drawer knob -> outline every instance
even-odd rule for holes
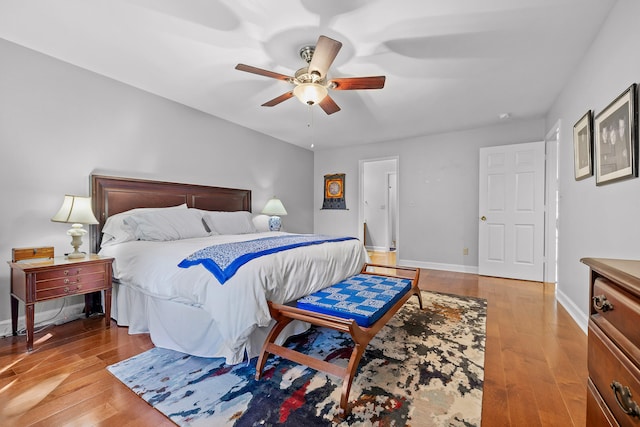
[[[632,395],[631,390],[626,386],[622,386],[618,381],[613,381],[610,386],[613,389],[615,398],[619,406],[626,414],[631,416],[640,417],[640,408],[636,402],[632,399]]]
[[[608,301],[605,295],[599,295],[593,297],[593,305],[596,311],[600,311],[604,312],[608,311],[613,310],[614,307],[613,304]]]

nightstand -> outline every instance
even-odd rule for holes
[[[11,270],[11,301],[12,329],[13,335],[17,335],[18,305],[19,300],[25,303],[27,346],[28,351],[33,350],[34,316],[34,304],[38,302],[74,295],[85,294],[85,313],[89,314],[90,304],[90,293],[98,291],[104,291],[105,307],[105,327],[110,328],[111,295],[112,285],[112,266],[113,258],[91,254],[81,259],[69,259],[60,257],[30,262],[9,262]]]

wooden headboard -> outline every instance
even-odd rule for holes
[[[95,175],[91,175],[91,190],[93,210],[100,224],[91,226],[90,236],[91,240],[91,252],[97,253],[100,248],[102,229],[109,216],[135,208],[148,207],[169,207],[186,203],[188,207],[216,211],[251,211],[251,190],[236,189],[188,184]]]

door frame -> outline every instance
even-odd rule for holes
[[[544,281],[547,283],[557,283],[557,247],[558,231],[557,227],[558,223],[558,182],[559,176],[558,163],[559,137],[561,129],[561,120],[559,120],[550,128],[545,137],[546,173],[545,197],[546,201],[545,224],[545,262]]]
[[[387,221],[387,244],[388,250],[391,250],[392,244],[395,240],[394,250],[396,249],[397,243],[397,231],[398,215],[396,210],[398,205],[397,201],[398,197],[397,172],[397,162],[396,165],[396,172],[387,172]],[[392,199],[391,195],[390,186],[391,177],[394,177],[394,184],[395,198]],[[395,223],[391,220],[395,214]],[[396,239],[393,239],[394,235]]]
[[[400,191],[400,166],[399,155],[376,158],[366,159],[359,160],[359,186],[358,209],[358,221],[359,237],[364,246],[364,209],[364,189],[365,185],[364,180],[364,169],[366,164],[383,161],[394,160],[395,162],[396,180],[396,198],[395,202],[396,222],[396,260],[400,259],[400,250],[401,246],[400,237],[400,223],[399,219],[400,215]]]

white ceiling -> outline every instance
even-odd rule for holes
[[[596,35],[616,0],[191,0],[0,0],[0,37],[86,69],[302,147],[318,149],[384,141],[497,124],[501,113],[509,113],[512,120],[543,117]],[[342,48],[329,71],[329,77],[386,75],[386,84],[382,90],[338,91],[329,92],[342,110],[328,117],[319,107],[307,107],[294,98],[273,107],[260,107],[263,103],[293,88],[289,83],[235,70],[238,62],[290,75],[305,64],[297,53],[303,45],[314,44],[320,34],[342,41]]]

